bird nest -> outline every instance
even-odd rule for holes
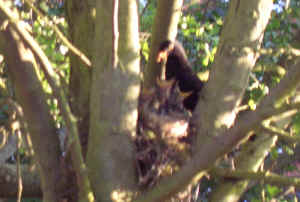
[[[191,152],[191,143],[195,133],[194,127],[190,123],[191,117],[191,113],[184,108],[183,101],[187,95],[181,92],[180,91],[177,83],[175,80],[165,81],[158,80],[154,88],[148,89],[144,88],[140,97],[139,110],[138,134],[135,142],[137,149],[137,162],[139,181],[140,185],[146,188],[153,187],[162,177],[171,175],[179,169],[190,156]]]

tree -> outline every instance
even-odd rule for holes
[[[180,21],[183,0],[147,1],[141,14],[143,18],[147,9],[157,7],[152,30],[150,49],[146,50],[148,42],[142,41],[142,53],[148,55],[149,59],[145,70],[140,73],[140,43],[138,21],[138,5],[143,3],[132,0],[94,1],[66,0],[63,8],[66,14],[59,19],[66,19],[68,27],[50,16],[52,8],[61,9],[61,1],[51,2],[35,2],[25,0],[27,6],[21,5],[25,10],[19,9],[9,1],[0,0],[0,20],[2,27],[0,33],[0,55],[4,57],[0,68],[7,69],[8,79],[14,86],[13,95],[8,93],[9,85],[5,84],[5,104],[11,108],[10,118],[16,113],[20,125],[17,129],[9,117],[6,130],[13,127],[15,133],[27,131],[32,142],[34,162],[38,167],[39,179],[18,161],[18,179],[23,179],[23,195],[39,197],[42,193],[37,189],[33,191],[27,188],[40,183],[44,201],[164,201],[173,197],[178,199],[177,193],[183,190],[189,190],[186,198],[180,200],[198,199],[192,189],[196,189],[199,183],[207,190],[208,186],[204,184],[205,176],[210,175],[216,184],[209,197],[210,201],[238,201],[248,189],[255,186],[255,180],[278,186],[282,185],[299,187],[298,179],[275,174],[275,169],[268,165],[280,160],[269,158],[268,153],[279,154],[275,143],[285,145],[284,141],[298,143],[297,131],[299,103],[295,94],[300,74],[296,57],[286,61],[287,55],[297,55],[299,51],[292,48],[276,53],[270,49],[264,49],[274,36],[282,31],[278,12],[273,11],[273,1],[267,0],[217,2],[211,6],[205,6],[206,2],[199,2],[199,10],[204,12],[198,21],[191,17],[189,12],[196,16],[198,11],[186,9]],[[189,115],[183,113],[190,125],[189,133],[195,133],[196,137],[190,145],[192,152],[180,164],[173,167],[177,171],[153,181],[154,187],[143,187],[138,182],[136,141],[139,137],[138,112],[143,99],[155,97],[156,89],[162,87],[156,82],[162,73],[162,67],[154,61],[160,42],[166,39],[175,40],[178,22],[182,28],[177,36],[186,40],[198,40],[203,38],[203,27],[209,32],[213,23],[220,26],[224,20],[220,14],[205,15],[222,4],[225,11],[229,3],[228,10],[222,26],[222,32],[209,33],[208,36],[218,35],[218,40],[203,46],[197,46],[199,51],[206,51],[207,57],[202,60],[209,72],[209,76],[195,111]],[[17,185],[17,180],[8,180],[7,175],[15,179],[11,166],[6,165],[1,167],[4,186],[6,191]],[[14,191],[0,192],[1,197],[21,197],[22,183],[18,181],[18,192]],[[273,58],[279,58],[271,64],[285,64],[266,71],[270,51]],[[58,133],[62,127],[67,135],[62,149]],[[59,55],[56,49],[68,46],[69,56]],[[212,24],[198,23],[208,16]],[[296,12],[297,3],[293,2],[289,12]],[[30,17],[21,14],[27,13],[27,9],[36,13]],[[264,163],[273,173],[269,174],[262,168]],[[188,30],[184,26],[196,26],[193,33],[192,29]],[[68,40],[63,34],[62,30],[68,30]],[[143,116],[156,110],[145,110]],[[36,5],[46,9],[41,12]],[[295,127],[296,132],[286,132]],[[159,114],[158,119],[168,116]],[[284,75],[279,75],[280,70],[285,71]],[[38,30],[47,30],[45,35]],[[149,27],[143,27],[144,31],[149,31]],[[283,43],[279,42],[273,46],[277,47]],[[279,84],[273,84],[275,77]],[[297,152],[297,147],[289,150]],[[268,93],[266,85],[271,86]],[[290,37],[287,44],[292,44]],[[199,64],[199,59],[192,64]],[[44,43],[48,48],[42,49]],[[288,162],[293,162],[287,156]]]

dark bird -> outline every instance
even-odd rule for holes
[[[173,42],[166,40],[160,44],[159,51],[157,58],[157,62],[159,63],[166,60],[166,65],[165,76],[166,80],[175,79],[178,83],[179,89],[184,93],[189,95],[183,100],[183,104],[186,109],[193,111],[197,104],[199,98],[199,94],[203,86],[203,83],[193,71],[191,66],[188,60],[183,47],[178,41]]]

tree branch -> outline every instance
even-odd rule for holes
[[[17,131],[17,137],[18,135],[17,140],[17,171],[18,185],[17,202],[21,202],[23,189],[23,184],[21,168],[20,157],[21,140],[21,132],[19,131]]]
[[[272,125],[268,124],[263,123],[262,126],[262,130],[266,132],[267,133],[274,135],[276,135],[283,140],[284,140],[290,143],[300,143],[300,137],[296,136],[292,136],[287,132],[280,128],[274,127],[276,126],[270,126]]]
[[[259,135],[252,141],[247,141],[239,148],[241,149],[238,155],[234,159],[234,164],[232,168],[235,170],[239,170],[253,172],[257,172],[263,163],[271,148],[276,146],[277,136],[266,135]],[[250,180],[246,179],[237,180],[233,181],[229,179],[225,179],[223,183],[219,184],[210,194],[210,202],[229,201],[237,201],[245,191],[250,183]]]
[[[300,178],[281,176],[280,175],[267,171],[259,171],[255,172],[240,170],[232,170],[224,168],[214,168],[210,170],[212,171],[211,172],[217,175],[221,176],[225,178],[232,178],[237,180],[241,179],[248,180],[257,180],[267,184],[270,184],[278,186],[294,186],[298,188],[300,188]]]

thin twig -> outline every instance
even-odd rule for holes
[[[24,119],[22,108],[20,107],[18,103],[16,103],[12,98],[8,98],[2,103],[8,105],[11,109],[12,111],[16,112],[16,118],[20,123],[20,129],[21,135],[22,133],[25,138],[23,139],[25,142],[25,146],[29,155],[32,156],[34,155],[34,150],[33,152],[32,143],[29,134],[27,130],[26,122]]]
[[[269,124],[263,123],[262,126],[262,130],[266,131],[266,132],[271,134],[272,135],[276,135],[280,138],[290,143],[300,143],[300,137],[294,136],[292,136],[287,132],[280,128],[274,127],[276,126],[272,126]]]
[[[146,3],[146,4],[142,10],[140,16],[143,16],[145,13],[147,9],[151,3],[151,0],[147,0]]]
[[[21,202],[22,196],[23,187],[21,171],[20,153],[21,145],[21,131],[19,130],[17,130],[17,159],[17,172],[18,184],[17,201],[17,202]]]

